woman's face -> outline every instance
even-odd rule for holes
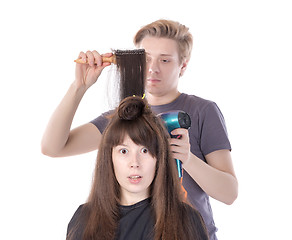
[[[120,145],[113,147],[112,155],[112,159],[114,168],[115,175],[120,186],[121,190],[121,205],[131,205],[138,202],[143,200],[149,197],[149,188],[154,178],[156,166],[156,158],[152,156],[148,150],[145,146],[138,145],[133,142],[130,137],[126,135],[123,142]]]

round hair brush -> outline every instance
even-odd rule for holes
[[[145,54],[145,50],[143,49],[135,49],[133,50],[115,50],[113,51],[113,55],[110,57],[103,57],[102,55],[102,62],[107,62],[115,64],[117,64],[117,60],[118,62],[121,58],[122,59],[127,56],[132,56],[134,57],[136,55],[143,55]],[[85,62],[81,59],[77,59],[73,62],[84,64],[88,64],[88,62]]]

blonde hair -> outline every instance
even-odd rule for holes
[[[178,51],[181,64],[183,60],[190,60],[193,43],[193,39],[192,35],[189,30],[186,26],[178,22],[169,20],[162,19],[153,22],[141,28],[136,34],[133,41],[137,47],[145,37],[148,36],[162,38],[168,38],[177,41]]]

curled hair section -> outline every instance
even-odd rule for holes
[[[120,104],[118,108],[118,115],[120,119],[125,120],[134,120],[138,118],[148,111],[146,111],[147,106],[145,101],[141,97],[137,97],[133,96],[134,97],[129,97],[123,100]]]

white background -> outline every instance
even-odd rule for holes
[[[291,1],[250,0],[240,1],[233,0],[185,1],[156,0],[136,1],[73,1],[49,1],[17,0],[0,3],[1,44],[0,48],[0,105],[0,146],[1,150],[0,183],[0,238],[6,240],[15,239],[48,240],[65,238],[67,224],[77,207],[86,200],[90,187],[96,152],[74,157],[54,159],[42,155],[40,149],[41,138],[50,116],[74,79],[75,60],[80,52],[95,49],[102,53],[109,52],[111,48],[132,48],[132,37],[141,26],[161,18],[176,20],[188,26],[194,37],[193,55],[185,75],[180,81],[179,90],[215,101],[219,106],[224,115],[233,149],[232,156],[239,183],[239,197],[231,207],[212,200],[215,221],[219,229],[218,236],[220,240],[249,239],[289,239],[291,235],[291,157],[291,118],[292,16]],[[74,119],[73,127],[90,121],[106,109],[104,80],[108,78],[105,72],[97,83],[85,95]]]

